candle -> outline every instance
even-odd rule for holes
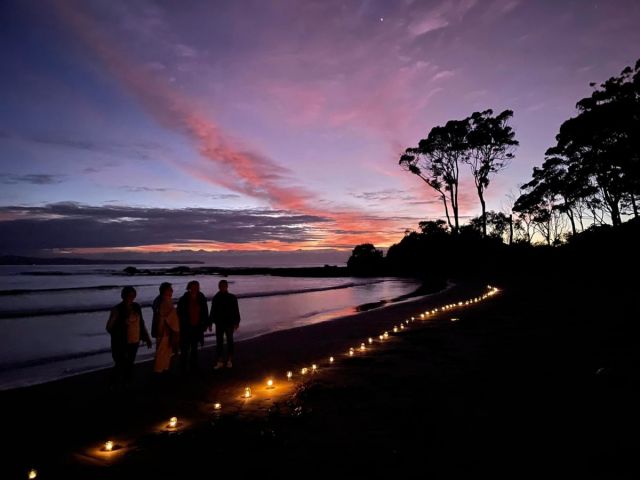
[[[28,473],[28,477],[29,479],[33,479],[37,478],[37,470],[33,469],[30,469]]]
[[[222,406],[221,403],[217,402],[218,403],[214,403],[214,410],[221,410]]]
[[[169,428],[176,428],[178,423],[178,421],[177,417],[171,417],[169,421]]]
[[[244,392],[243,398],[250,398],[251,396],[251,391],[250,387],[245,387]]]
[[[364,343],[361,343],[360,348],[361,351],[365,351],[366,348]]]
[[[371,344],[373,343],[373,338],[369,337],[368,339],[368,343]]]
[[[106,441],[104,445],[104,450],[110,452],[114,449],[113,448],[114,445],[112,441]]]
[[[398,330],[397,326],[394,326],[393,328],[393,332],[396,333],[398,332]]]
[[[268,379],[267,382],[267,388],[273,388],[273,381],[272,379]]]
[[[383,335],[384,339],[388,339],[389,334],[387,334],[389,333],[385,331]]]
[[[354,349],[352,348],[350,348],[348,353],[349,353],[350,356],[353,356],[354,354]]]
[[[402,330],[405,329],[405,328],[404,324],[401,324],[400,326],[400,330],[401,328]]]
[[[332,355],[329,359],[330,364],[331,363],[334,363],[334,358]]]
[[[381,342],[384,338],[384,336],[383,335],[379,335],[379,339]]]
[[[292,371],[287,371],[287,375],[286,375],[288,380],[291,380],[293,374]]]
[[[308,372],[308,368],[305,367],[301,369],[301,373],[302,375],[306,375]]]
[[[317,366],[316,364],[312,364],[312,372],[316,372],[317,370]]]

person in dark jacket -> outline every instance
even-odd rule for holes
[[[216,334],[216,358],[215,369],[219,369],[225,366],[231,369],[234,350],[234,332],[238,329],[240,321],[240,316],[237,298],[236,296],[228,292],[228,282],[222,279],[219,283],[219,291],[214,296],[212,300],[209,324],[215,324]],[[223,363],[224,339],[225,335],[227,343],[227,354],[226,359]]]
[[[199,282],[194,280],[187,283],[187,290],[179,300],[177,310],[180,323],[180,338],[181,368],[183,373],[186,373],[189,369],[198,370],[198,342],[202,347],[204,344],[204,331],[208,324],[208,308],[206,298],[200,291],[200,286]]]
[[[144,322],[140,305],[134,302],[136,295],[136,289],[131,286],[125,286],[121,292],[122,302],[115,306],[111,311],[106,328],[111,337],[111,347],[114,364],[112,380],[114,386],[123,383],[128,383],[132,377],[134,363],[140,341],[144,341],[149,349],[153,346]]]

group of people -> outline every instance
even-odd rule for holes
[[[172,284],[165,282],[159,286],[159,294],[152,304],[153,316],[151,334],[149,335],[143,319],[142,310],[139,304],[135,302],[136,290],[131,286],[124,287],[121,292],[122,301],[112,309],[106,327],[111,337],[111,349],[114,362],[113,377],[114,383],[126,382],[131,379],[134,363],[140,343],[145,342],[148,348],[152,348],[151,336],[156,339],[156,351],[154,363],[154,372],[160,375],[169,371],[173,355],[179,353],[182,372],[198,369],[198,347],[204,345],[204,336],[205,330],[211,331],[215,325],[216,345],[216,357],[213,369],[231,368],[234,351],[234,332],[239,328],[240,318],[237,297],[228,291],[228,281],[222,280],[218,283],[219,291],[213,296],[210,311],[205,296],[200,290],[200,283],[194,280],[188,283],[185,292],[174,307]],[[226,353],[224,346],[226,338]]]

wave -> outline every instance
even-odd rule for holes
[[[74,307],[48,308],[28,310],[14,310],[0,311],[0,319],[9,319],[33,317],[66,315],[86,313],[109,312],[114,305],[113,303],[108,305],[95,305],[83,307]],[[374,284],[383,282],[386,280],[371,280],[362,282],[350,282],[338,285],[323,287],[318,287],[303,289],[294,289],[246,293],[237,295],[238,298],[255,298],[291,295],[325,291],[342,289]],[[142,308],[147,308],[152,306],[152,300],[145,302],[138,302]],[[82,288],[94,288],[92,287],[79,287]]]
[[[55,293],[73,291],[89,291],[112,290],[121,289],[124,285],[100,285],[98,286],[68,287],[58,288],[32,289],[22,289],[0,290],[0,296],[26,295],[30,294]],[[155,286],[155,284],[143,284],[139,285],[131,285],[137,288],[142,287]]]

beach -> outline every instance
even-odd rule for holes
[[[152,384],[149,363],[137,365],[135,386],[128,392],[115,394],[107,390],[107,372],[96,372],[1,394],[4,412],[10,412],[4,426],[13,475],[24,478],[29,468],[37,469],[40,477],[105,478],[142,473],[158,475],[227,473],[236,476],[362,475],[418,472],[420,476],[434,474],[449,477],[476,472],[511,474],[517,477],[552,471],[565,474],[622,478],[631,472],[634,447],[624,439],[638,427],[635,411],[637,376],[632,375],[637,356],[628,320],[637,309],[627,288],[582,285],[559,290],[558,284],[521,281],[499,285],[500,293],[478,304],[457,307],[408,324],[405,329],[393,334],[393,326],[433,308],[477,297],[487,291],[485,282],[465,282],[427,297],[318,324],[277,332],[239,343],[234,369],[217,372],[207,370],[185,379],[177,376],[162,387]],[[100,451],[106,439],[123,448],[109,454]],[[201,351],[201,366],[213,364],[211,348]],[[166,427],[170,417],[177,416],[180,427],[172,431]],[[299,369],[317,364],[318,372],[302,376]],[[252,398],[241,399],[245,385],[252,388]],[[612,302],[582,302],[597,295]],[[375,339],[383,331],[391,332],[388,341]],[[266,389],[266,378],[274,378],[275,388]],[[286,381],[286,371],[295,372],[291,381]],[[347,354],[349,347],[357,348],[353,358]],[[357,351],[365,341],[365,352]]]

